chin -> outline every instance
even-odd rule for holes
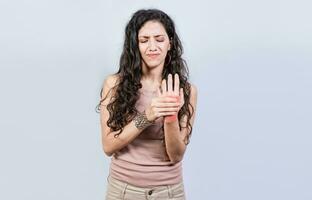
[[[149,68],[154,68],[159,66],[162,65],[162,62],[156,61],[152,62],[145,62],[146,66]]]

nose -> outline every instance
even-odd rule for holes
[[[149,46],[148,46],[150,51],[155,51],[157,48],[156,42],[152,40],[149,41]]]

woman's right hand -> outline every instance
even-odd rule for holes
[[[159,117],[163,117],[177,114],[178,113],[180,104],[175,97],[166,96],[158,95],[158,97],[153,98],[150,105],[149,105],[145,111],[146,116],[149,121],[153,121],[159,118]]]
[[[146,116],[149,121],[153,121],[160,117],[164,117],[167,116],[169,117],[176,116],[183,105],[184,103],[184,97],[183,90],[179,85],[180,82],[178,74],[174,74],[174,81],[172,74],[168,74],[168,80],[164,79],[162,80],[161,87],[161,91],[159,87],[158,90],[158,95],[157,97],[152,99],[150,106],[149,105],[145,111]]]

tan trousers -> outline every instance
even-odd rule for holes
[[[134,186],[118,180],[113,178],[110,175],[108,178],[108,183],[106,196],[106,200],[185,200],[185,195],[183,182],[182,182],[178,184],[163,186],[158,186],[150,188],[140,187]]]

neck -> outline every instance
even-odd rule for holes
[[[151,68],[147,67],[144,64],[142,67],[142,76],[141,80],[144,82],[152,83],[154,85],[160,85],[160,84],[162,80],[162,76],[163,66],[159,66]]]

